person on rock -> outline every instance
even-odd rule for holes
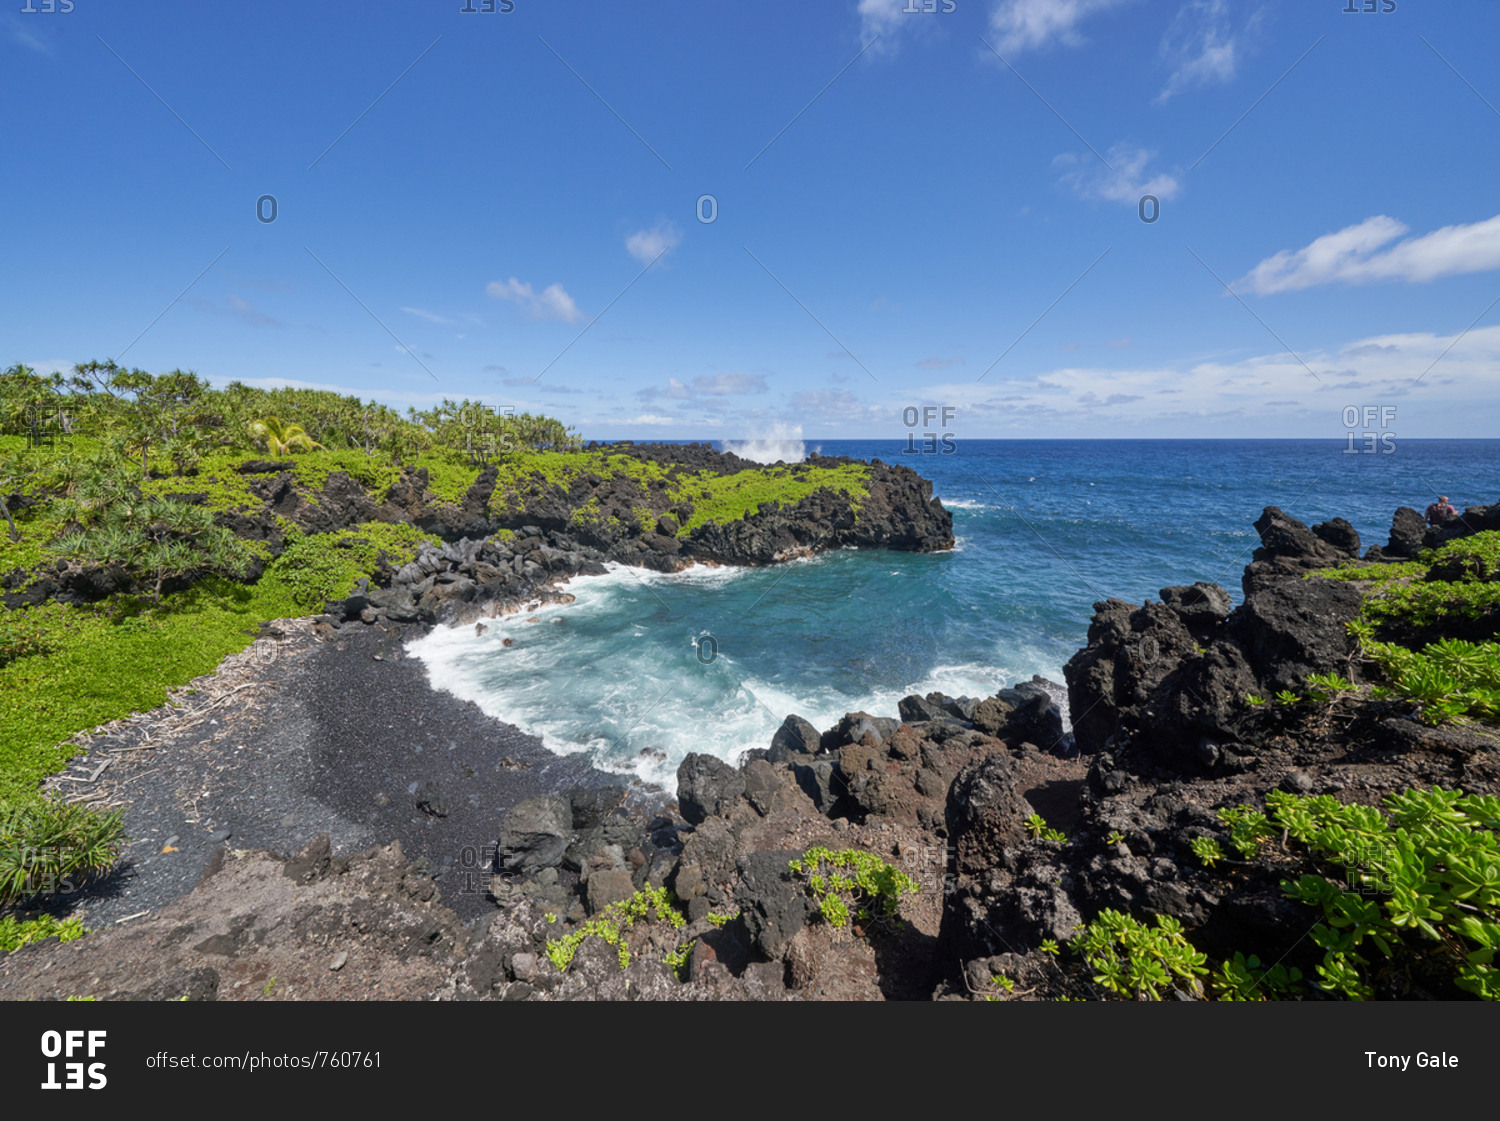
[[[1426,523],[1430,526],[1440,526],[1447,520],[1457,516],[1457,510],[1450,504],[1447,496],[1440,496],[1436,502],[1429,505],[1426,510]]]

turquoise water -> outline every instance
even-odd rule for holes
[[[1270,504],[1309,524],[1339,515],[1354,523],[1365,544],[1384,543],[1397,505],[1423,507],[1441,492],[1459,507],[1500,501],[1500,441],[1396,440],[1394,452],[1350,453],[1341,441],[958,441],[952,453],[906,453],[904,441],[809,441],[804,450],[904,464],[925,476],[953,514],[957,549],[940,555],[848,549],[764,570],[697,567],[670,577],[615,565],[608,576],[575,580],[568,587],[577,602],[496,620],[484,637],[467,628],[441,628],[411,647],[426,661],[433,683],[536,735],[558,753],[589,752],[596,765],[672,786],[677,763],[691,750],[732,758],[746,749],[765,746],[787,712],[798,712],[823,729],[852,709],[893,716],[897,699],[912,692],[982,696],[1037,674],[1061,682],[1063,665],[1084,642],[1093,602],[1112,596],[1139,603],[1169,584],[1221,582],[1239,602],[1239,575],[1259,541],[1251,522]]]

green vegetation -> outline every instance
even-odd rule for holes
[[[123,841],[123,826],[118,812],[103,814],[79,805],[38,798],[31,801],[0,804],[0,906],[27,900],[37,895],[74,889],[74,881],[106,869],[118,857]]]
[[[1170,916],[1156,915],[1156,927],[1148,927],[1123,912],[1106,908],[1092,924],[1086,924],[1069,944],[1093,973],[1093,980],[1116,994],[1134,999],[1157,1000],[1177,981],[1196,991],[1202,986],[1197,977],[1208,972],[1205,955],[1196,951],[1183,935],[1181,924]]]
[[[1067,838],[1065,834],[1059,830],[1049,827],[1039,813],[1032,813],[1025,822],[1026,827],[1034,839],[1042,839],[1050,841],[1066,842]]]
[[[859,503],[868,493],[869,468],[861,464],[846,464],[835,468],[793,465],[722,475],[709,471],[691,472],[645,460],[611,449],[591,451],[547,452],[502,463],[489,507],[492,515],[502,516],[523,510],[528,500],[553,487],[567,494],[581,477],[629,479],[647,493],[660,493],[667,506],[692,506],[692,515],[678,525],[677,536],[684,537],[706,522],[725,524],[756,513],[767,503],[794,504],[826,487],[849,498],[857,516]],[[572,514],[575,527],[599,526],[601,515],[600,502],[593,497],[581,500]],[[646,507],[637,507],[631,512],[642,530],[652,529],[657,519]]]
[[[43,915],[31,920],[20,920],[11,916],[0,917],[0,953],[11,953],[29,943],[55,936],[62,942],[72,941],[83,936],[85,932],[80,919],[75,918],[60,920],[50,915]]]
[[[562,973],[568,969],[581,944],[590,937],[598,937],[617,950],[621,970],[629,966],[630,952],[623,936],[624,931],[653,912],[656,920],[666,922],[672,929],[680,929],[687,921],[675,907],[676,899],[666,888],[647,886],[634,894],[631,898],[610,904],[595,917],[562,937],[547,940],[547,953],[549,960]],[[679,947],[683,963],[686,959],[686,949]]]
[[[1488,1000],[1500,999],[1500,971],[1494,966],[1500,935],[1500,798],[1437,789],[1411,790],[1385,797],[1386,813],[1369,806],[1341,804],[1329,796],[1298,798],[1277,792],[1267,796],[1277,825],[1303,846],[1314,869],[1283,886],[1287,895],[1322,911],[1324,921],[1313,928],[1311,940],[1326,952],[1317,969],[1319,987],[1357,1000],[1372,997],[1375,973],[1445,977],[1463,990]]]
[[[1283,894],[1320,912],[1308,940],[1323,952],[1311,984],[1332,995],[1359,1000],[1374,998],[1377,985],[1401,994],[1415,983],[1443,998],[1449,985],[1485,1000],[1500,1000],[1500,838],[1500,798],[1437,788],[1413,789],[1384,797],[1385,808],[1340,802],[1328,795],[1304,796],[1275,791],[1267,795],[1268,814],[1247,806],[1223,808],[1218,816],[1229,828],[1231,845],[1253,865],[1297,877],[1280,881]],[[1191,986],[1209,970],[1174,920],[1158,915],[1155,930],[1120,912],[1105,911],[1070,942],[1098,983],[1120,996],[1158,1000],[1174,976]],[[1238,952],[1220,965],[1212,980],[1219,1000],[1294,999],[1309,993],[1301,969],[1277,961],[1265,968],[1257,955]],[[1213,838],[1197,838],[1190,848],[1209,868],[1225,854]]]
[[[1220,1001],[1262,1001],[1269,998],[1286,999],[1294,996],[1299,992],[1303,974],[1299,968],[1282,966],[1279,962],[1265,968],[1258,957],[1236,952],[1233,958],[1224,962],[1213,978],[1215,994]]]
[[[263,420],[252,421],[248,427],[251,436],[263,442],[269,454],[278,456],[289,454],[296,450],[311,451],[322,449],[323,445],[313,441],[300,424],[282,421],[275,417],[269,417]]]
[[[725,913],[717,913],[711,912],[705,916],[708,922],[717,928],[721,928],[740,916],[739,908],[733,911]]]
[[[1212,868],[1217,862],[1226,858],[1224,853],[1217,840],[1211,837],[1198,837],[1191,842],[1190,849],[1201,861],[1205,867]]]
[[[440,545],[442,540],[407,523],[371,523],[329,534],[306,535],[296,532],[289,538],[285,551],[270,565],[262,582],[270,592],[282,590],[300,612],[321,611],[327,602],[347,595],[357,579],[373,574],[383,555],[390,564],[398,566],[409,561],[423,542]]]
[[[685,980],[685,970],[692,950],[698,940],[694,939],[679,946],[674,950],[666,954],[662,959],[664,964],[668,965],[679,978]]]
[[[1488,530],[1424,552],[1418,560],[1385,565],[1348,564],[1316,573],[1322,577],[1361,582],[1363,595],[1360,617],[1349,626],[1364,655],[1378,665],[1392,684],[1376,696],[1399,696],[1421,703],[1423,718],[1434,724],[1466,717],[1491,720],[1500,715],[1500,643],[1489,641],[1470,642],[1451,635],[1453,630],[1492,629],[1500,620],[1500,533]],[[1428,642],[1433,630],[1448,630],[1450,635]]]
[[[853,906],[855,917],[863,923],[873,920],[894,920],[898,915],[901,894],[921,890],[914,879],[865,850],[848,849],[835,852],[815,845],[788,865],[793,873],[807,876],[807,888],[818,905],[821,916],[836,930],[848,925]]]

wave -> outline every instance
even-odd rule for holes
[[[745,441],[723,441],[720,450],[757,462],[769,464],[777,462],[796,463],[806,458],[807,450],[800,425],[793,426],[777,422],[768,433],[754,435]]]

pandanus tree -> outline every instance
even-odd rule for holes
[[[274,455],[290,454],[294,449],[310,451],[323,449],[324,445],[313,441],[301,425],[293,422],[284,422],[275,417],[268,417],[262,420],[253,421],[249,426],[250,436],[264,443],[268,453]]]
[[[53,542],[52,551],[71,560],[117,570],[152,587],[153,598],[159,602],[166,582],[175,578],[192,578],[216,571],[242,578],[248,571],[252,556],[247,546],[229,530],[217,524],[212,511],[175,499],[144,496],[118,479],[102,479],[85,486],[68,502],[67,513],[76,516],[75,529]]]

